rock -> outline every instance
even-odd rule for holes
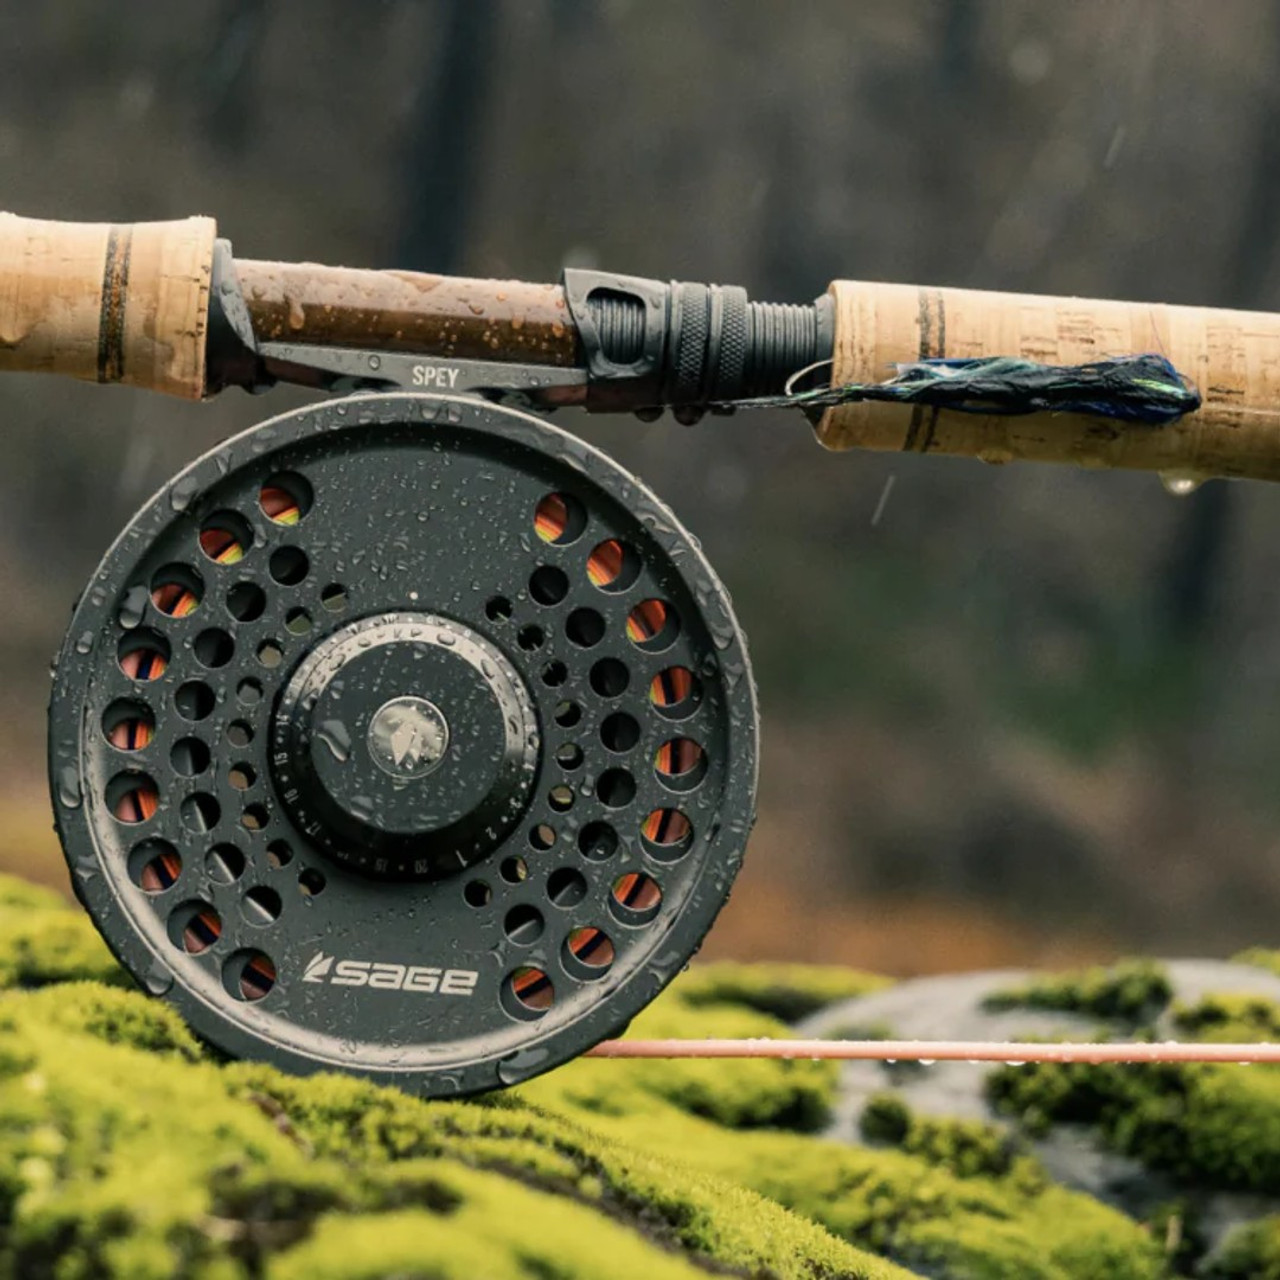
[[[1225,1269],[1247,1230],[1258,1239],[1280,1236],[1266,1223],[1280,1208],[1280,1081],[1274,1068],[1190,1065],[1183,1067],[1013,1067],[947,1062],[931,1065],[842,1063],[837,1099],[825,1136],[861,1147],[866,1112],[889,1092],[914,1116],[981,1122],[1019,1141],[1054,1181],[1115,1207],[1133,1219],[1163,1229],[1182,1274],[1252,1277],[1264,1274],[1250,1269]],[[1021,970],[918,979],[829,1005],[799,1023],[798,1033],[820,1037],[863,1036],[912,1039],[1011,1040],[1104,1038],[1184,1039],[1197,1029],[1232,1031],[1203,1038],[1257,1040],[1280,1035],[1280,974],[1261,967],[1266,958],[1253,952],[1254,963],[1186,960],[1139,962],[1049,980]],[[1143,1119],[1143,1096],[1161,1115]],[[1253,1013],[1253,1026],[1230,1020],[1248,1010]],[[1057,1099],[1045,1115],[1042,1099]]]

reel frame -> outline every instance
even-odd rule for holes
[[[393,393],[320,402],[266,421],[197,459],[146,506],[109,550],[77,607],[59,659],[50,713],[50,766],[57,826],[77,893],[115,954],[144,987],[176,1007],[197,1034],[224,1051],[301,1073],[338,1068],[435,1097],[505,1086],[575,1057],[620,1029],[686,964],[726,899],[754,818],[759,713],[744,641],[723,588],[695,542],[652,492],[595,448],[529,414],[472,397]],[[322,646],[362,653],[360,629],[384,632],[389,666],[350,682],[396,680],[410,655],[474,681],[473,702],[498,705],[534,716],[510,742],[509,786],[456,871],[394,863],[352,869],[350,833],[326,843],[305,838],[303,810],[277,793],[298,787],[297,760],[322,753],[315,723],[289,719],[316,691],[303,669]],[[664,599],[684,626],[662,653],[647,652],[626,629],[642,602]],[[441,515],[478,503],[474,526],[431,577],[418,528],[449,532]],[[662,800],[693,823],[687,848],[655,845],[644,827]],[[660,671],[684,671],[671,695],[701,693],[674,717],[626,700],[658,685]],[[706,746],[696,782],[660,774],[661,753],[678,740]],[[549,540],[537,494],[568,496],[575,537]],[[362,537],[379,549],[369,562],[388,579],[378,589],[351,578],[350,553]],[[128,657],[138,636],[160,637],[165,662],[154,681]],[[249,537],[234,560],[199,539],[221,512],[227,536]],[[619,715],[643,730],[628,748],[605,745],[606,721]],[[422,691],[398,685],[381,689],[356,716],[377,713]],[[600,790],[611,770],[631,778],[632,796],[610,811]],[[300,528],[271,514],[264,496],[273,486],[298,503]],[[604,619],[604,633],[584,647],[569,634],[578,613]],[[541,1010],[526,971],[541,973],[564,998]],[[359,504],[333,478],[379,477]],[[585,836],[594,824],[612,829],[615,846],[602,854]],[[327,613],[326,586],[345,586],[345,612]],[[561,702],[580,707],[581,728],[556,723]],[[359,925],[343,925],[333,903],[361,904]],[[486,580],[485,564],[509,567],[502,585]],[[471,676],[445,651],[472,650]],[[176,877],[166,884],[165,847],[180,859]],[[310,559],[300,580],[290,565],[290,550]],[[528,843],[541,828],[553,832],[549,849]],[[234,726],[249,725],[253,742],[235,745]],[[257,684],[257,706],[243,705],[244,686]],[[130,701],[143,715],[110,721]],[[256,587],[266,599],[236,616]],[[476,883],[491,895],[482,903],[466,898]],[[374,728],[351,733],[357,752]],[[160,702],[129,692],[156,686]],[[294,494],[279,476],[303,478]]]

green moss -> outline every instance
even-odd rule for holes
[[[812,1220],[859,1248],[887,1255],[906,1267],[926,1266],[931,1274],[978,1280],[1069,1280],[1142,1280],[1163,1275],[1160,1253],[1139,1226],[1093,1200],[1045,1182],[1032,1167],[1013,1160],[1005,1177],[958,1176],[936,1158],[890,1150],[871,1150],[815,1141],[795,1133],[728,1130],[681,1110],[631,1075],[632,1062],[583,1060],[522,1087],[519,1095],[551,1109],[566,1109],[579,1098],[611,1090],[619,1100],[613,1114],[593,1113],[592,1127],[619,1141],[754,1190]]]
[[[1201,1274],[1209,1280],[1280,1280],[1280,1216],[1273,1215],[1237,1227],[1229,1234],[1222,1247]]]
[[[1035,1182],[1043,1183],[1044,1175],[1034,1160],[1024,1154],[1020,1142],[1004,1129],[987,1123],[917,1115],[894,1093],[881,1093],[868,1099],[860,1119],[860,1131],[867,1142],[893,1146],[962,1177],[1005,1177],[1018,1166],[1019,1175],[1029,1187]]]
[[[665,1063],[584,1059],[512,1091],[466,1102],[431,1102],[342,1076],[291,1077],[254,1062],[223,1064],[200,1048],[173,1012],[139,994],[82,981],[0,993],[0,1273],[84,1277],[472,1277],[678,1277],[710,1272],[784,1280],[901,1280],[905,1265],[954,1280],[1153,1280],[1162,1274],[1159,1250],[1137,1225],[1088,1198],[1047,1183],[1031,1161],[1006,1156],[988,1128],[906,1116],[898,1149],[868,1150],[808,1136],[829,1111],[837,1078],[832,1064],[807,1062]],[[787,1026],[761,1009],[801,983],[772,974],[758,983],[719,966],[721,978],[689,974],[635,1021],[633,1035],[782,1035]],[[32,900],[26,915],[76,918],[57,903]],[[857,975],[843,986],[826,974],[821,990],[845,993],[866,981]],[[50,973],[37,942],[25,973]]]
[[[892,984],[890,979],[836,966],[793,964],[742,964],[722,962],[695,966],[676,981],[674,987],[688,1004],[695,1007],[711,1004],[732,1004],[754,1009],[789,1023],[794,1023],[828,1005],[874,992]]]
[[[1280,951],[1259,947],[1247,949],[1233,957],[1233,963],[1251,965],[1280,975]]]
[[[253,1096],[268,1096],[320,1156],[339,1154],[363,1162],[419,1160],[444,1157],[511,1173],[597,1204],[611,1216],[641,1224],[649,1235],[667,1245],[746,1270],[793,1276],[822,1275],[824,1265],[838,1274],[888,1276],[897,1273],[851,1251],[841,1256],[840,1245],[811,1224],[791,1217],[758,1196],[686,1167],[683,1151],[648,1152],[518,1096],[505,1095],[500,1105],[426,1104],[391,1091],[336,1077],[305,1081],[289,1080],[263,1068],[242,1066],[232,1071]]]
[[[1199,1213],[1200,1206],[1190,1197],[1171,1200],[1156,1206],[1146,1214],[1145,1223],[1155,1239],[1163,1242],[1165,1254],[1177,1274],[1202,1275],[1198,1269],[1204,1258],[1208,1244]]]
[[[994,1010],[1024,1008],[1066,1012],[1137,1023],[1157,1015],[1171,1000],[1173,991],[1163,966],[1144,960],[1127,960],[1110,967],[1097,966],[1082,970],[1036,978],[1023,986],[996,993],[985,1001],[985,1007]]]
[[[19,1007],[46,1021],[48,1025],[84,1034],[111,1044],[122,1044],[168,1057],[196,1061],[204,1056],[204,1050],[175,1011],[158,1002],[137,999],[132,992],[104,987],[97,983],[79,982],[47,987],[21,996]]]
[[[0,909],[9,908],[22,908],[42,910],[66,909],[66,903],[55,891],[8,874],[0,873]]]
[[[320,1219],[308,1240],[274,1258],[266,1273],[269,1280],[384,1280],[389,1276],[459,1280],[512,1275],[570,1280],[598,1280],[603,1274],[623,1280],[688,1280],[707,1274],[694,1263],[638,1242],[628,1229],[562,1197],[542,1193],[496,1175],[455,1167],[439,1172],[440,1186],[457,1195],[457,1206],[446,1216],[415,1209],[357,1217],[333,1215]]]
[[[1034,1161],[1017,1158],[1016,1146],[992,1127],[922,1119],[916,1125],[916,1151],[869,1150],[813,1141],[796,1133],[759,1131],[709,1123],[690,1100],[701,1098],[701,1087],[739,1099],[734,1110],[750,1116],[772,1109],[775,1129],[792,1113],[784,1099],[798,1086],[808,1094],[826,1078],[827,1063],[746,1062],[716,1063],[580,1060],[521,1088],[519,1095],[552,1110],[589,1110],[593,1127],[630,1146],[681,1159],[698,1169],[756,1191],[817,1222],[853,1245],[941,1275],[977,1280],[1068,1280],[1137,1280],[1164,1275],[1163,1257],[1146,1232],[1118,1213],[1048,1182]],[[705,1006],[689,1000],[686,977],[635,1021],[630,1035],[781,1035],[784,1025],[733,1005]]]
[[[613,1070],[568,1075],[562,1099],[569,1106],[596,1114],[627,1114],[637,1091],[664,1100],[683,1111],[734,1129],[769,1127],[814,1131],[825,1123],[835,1096],[838,1074],[835,1062],[740,1060],[730,1066],[713,1060],[628,1060],[613,1064]],[[635,1019],[628,1034],[640,1038],[695,1037],[783,1037],[790,1033],[785,1023],[749,1008],[691,1002],[686,985],[681,981]]]
[[[845,1241],[933,1274],[983,1280],[1015,1276],[1022,1280],[1091,1280],[1155,1278],[1162,1274],[1162,1259],[1150,1239],[1137,1225],[1090,1199],[1036,1179],[960,1177],[931,1161],[901,1152],[817,1143],[794,1134],[761,1132],[737,1134],[656,1107],[645,1114],[599,1122],[607,1131],[630,1143],[672,1153],[696,1167],[754,1190],[821,1224]]]
[[[52,891],[25,883],[10,876],[0,875],[0,988],[37,987],[46,984],[87,979],[118,986],[133,986],[118,966],[85,914],[69,909],[66,903]]]
[[[1029,1132],[1041,1134],[1056,1122],[1084,1124],[1097,1129],[1111,1147],[1186,1180],[1216,1187],[1270,1194],[1280,1193],[1280,1074],[1270,1068],[1191,1064],[1138,1066],[1069,1064],[1040,1064],[997,1070],[988,1079],[988,1094],[998,1110],[1019,1120]]]
[[[871,1143],[903,1146],[910,1132],[913,1113],[904,1101],[896,1095],[883,1093],[871,1096],[867,1101],[859,1121],[860,1131],[864,1139]]]
[[[489,1104],[429,1103],[346,1077],[291,1078],[258,1064],[220,1065],[202,1056],[173,1013],[135,993],[97,990],[86,984],[0,997],[0,1171],[0,1273],[97,1277],[389,1274],[576,1276],[607,1265],[609,1275],[684,1276],[708,1264],[731,1273],[803,1278],[843,1275],[882,1280],[901,1274],[749,1191],[594,1132],[568,1116],[543,1112],[508,1094]],[[366,1254],[334,1254],[367,1243]]]
[[[1252,995],[1213,994],[1193,1005],[1174,1005],[1174,1021],[1180,1032],[1197,1040],[1222,1043],[1261,1043],[1280,1039],[1280,1005],[1265,998]]]

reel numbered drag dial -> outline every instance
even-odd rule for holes
[[[51,761],[58,825],[77,892],[118,957],[146,988],[173,1003],[198,1033],[222,1049],[298,1071],[341,1068],[436,1096],[508,1084],[570,1059],[622,1027],[690,959],[727,896],[754,816],[758,723],[747,653],[725,593],[694,542],[649,491],[599,452],[532,416],[472,399],[390,394],[323,403],[268,421],[195,462],[139,514],[106,556],[77,607],[58,665],[51,709]]]

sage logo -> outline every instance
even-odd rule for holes
[[[449,743],[449,727],[439,708],[424,698],[405,696],[389,700],[373,715],[368,732],[368,748],[376,765],[398,782],[407,783],[427,775],[443,762]]]
[[[340,960],[319,951],[305,966],[303,981],[321,984],[414,992],[424,994],[467,996],[473,994],[479,975],[476,971],[347,959]]]

